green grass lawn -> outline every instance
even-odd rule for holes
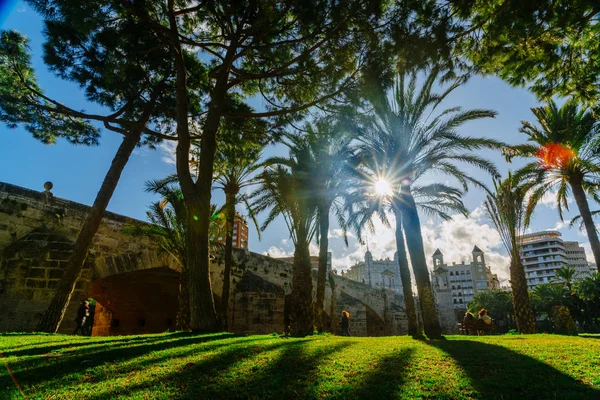
[[[28,399],[226,399],[365,398],[381,399],[394,398],[404,399],[421,398],[444,399],[478,398],[493,399],[600,399],[600,336],[568,337],[549,335],[467,337],[454,335],[443,341],[417,341],[407,337],[349,338],[330,336],[317,336],[304,339],[288,339],[275,336],[239,336],[224,334],[196,336],[179,333],[153,335],[93,338],[58,335],[7,334],[0,337],[3,365],[0,374],[0,400],[24,398],[6,370],[7,364]]]

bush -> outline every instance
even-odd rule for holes
[[[568,307],[564,306],[553,306],[551,313],[551,321],[553,322],[556,333],[566,335],[577,335],[577,330],[574,322]]]

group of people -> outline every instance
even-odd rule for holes
[[[484,321],[488,325],[492,323],[492,319],[489,315],[489,311],[484,308],[482,308],[478,313],[478,315],[479,319]],[[476,320],[474,316],[471,312],[467,311],[463,320],[463,322]]]
[[[489,311],[484,308],[482,308],[478,313],[478,319],[482,321],[487,325],[491,325],[492,323],[492,319],[489,315]],[[475,317],[471,312],[467,311],[465,314],[463,321],[463,325],[468,325],[469,322],[475,321]],[[469,332],[469,329],[465,327],[465,332],[468,336]]]

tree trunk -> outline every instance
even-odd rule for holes
[[[38,331],[54,333],[58,330],[70,301],[87,257],[90,246],[101,222],[108,204],[119,181],[122,172],[140,138],[140,132],[131,132],[125,136],[114,157],[110,167],[76,241],[70,260],[64,271],[63,275],[47,309],[41,316],[37,327]]]
[[[535,333],[535,321],[530,302],[524,268],[518,253],[511,254],[510,273],[510,281],[512,290],[514,313],[518,331],[522,334],[531,334]]]
[[[312,300],[312,269],[310,261],[309,245],[305,238],[298,234],[298,242],[295,247],[293,267],[293,277],[291,299],[291,311],[290,315],[291,335],[299,337],[306,336],[312,334],[314,329],[313,307]]]
[[[329,213],[329,205],[322,202],[318,212],[319,218],[320,239],[319,248],[319,263],[317,277],[316,303],[315,308],[317,313],[316,318],[317,330],[322,333],[324,329],[323,321],[325,289],[327,274],[328,248]]]
[[[399,267],[405,305],[408,322],[408,334],[412,336],[418,336],[420,332],[419,331],[413,294],[412,289],[412,285],[405,244],[402,226],[402,218],[401,209],[394,207],[393,209],[396,221],[395,234]]]
[[[585,226],[588,238],[597,268],[600,270],[600,243],[596,229],[585,193],[582,186],[581,180],[572,180],[570,183],[571,188],[583,222]]]
[[[226,225],[225,223],[226,234],[224,263],[223,286],[221,308],[222,329],[226,331],[228,330],[228,312],[231,272],[233,260],[233,228],[235,217],[235,198],[237,197],[237,193],[226,193]]]
[[[178,313],[176,319],[176,329],[186,331],[190,329],[190,319],[189,296],[189,279],[187,271],[187,267],[185,263],[182,267],[182,271],[180,277],[179,291],[178,298]]]
[[[403,197],[405,204],[402,208],[402,222],[406,235],[406,240],[416,281],[420,306],[424,327],[425,334],[431,339],[436,339],[442,336],[438,313],[433,294],[424,251],[422,235],[419,218],[415,202],[408,186]]]
[[[209,212],[201,196],[193,196],[187,195],[186,200],[188,215],[188,230],[186,234],[186,248],[189,283],[190,323],[191,331],[197,333],[207,333],[219,331],[220,326],[215,307],[210,277],[210,259],[208,226],[209,222],[208,216]],[[210,194],[206,195],[210,198]]]
[[[186,237],[186,247],[189,279],[190,301],[190,326],[193,332],[215,332],[219,330],[219,322],[216,312],[210,278],[210,253],[209,246],[210,204],[216,146],[216,137],[224,107],[225,99],[227,95],[230,69],[238,48],[234,41],[230,42],[224,59],[215,77],[215,84],[210,93],[210,102],[202,130],[198,167],[198,176],[195,183],[191,175],[189,165],[189,155],[191,144],[191,138],[189,126],[189,103],[187,87],[187,73],[185,59],[181,44],[175,13],[171,10],[169,14],[170,40],[175,63],[176,77],[176,103],[178,144],[176,150],[176,165],[178,177],[188,212],[188,231]]]

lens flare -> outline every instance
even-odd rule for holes
[[[382,178],[380,178],[375,182],[374,189],[375,189],[375,193],[380,196],[389,196],[393,194],[391,186],[388,181]]]
[[[547,169],[564,167],[566,165],[575,157],[575,152],[570,148],[564,145],[557,143],[551,143],[542,146],[537,152],[536,155],[543,167]]]

